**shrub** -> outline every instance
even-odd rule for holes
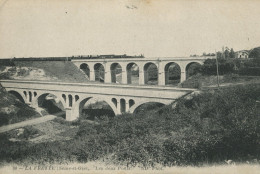
[[[243,67],[245,68],[241,68],[239,71],[239,75],[243,75],[254,76],[260,76],[260,67]]]
[[[200,94],[194,95],[192,99],[179,99],[175,108],[173,110],[171,105],[155,109],[148,107],[150,109],[145,112],[139,112],[133,115],[127,114],[117,117],[101,117],[95,120],[99,124],[91,124],[87,122],[80,122],[79,129],[77,135],[74,139],[64,142],[56,142],[42,143],[34,145],[20,142],[15,144],[5,140],[0,142],[0,146],[5,148],[0,148],[0,160],[18,161],[43,162],[59,161],[64,162],[64,160],[85,162],[93,160],[101,159],[112,161],[117,164],[150,166],[154,166],[158,163],[168,166],[177,165],[197,165],[207,162],[221,162],[227,159],[231,159],[235,161],[243,161],[255,158],[260,159],[260,104],[255,101],[260,99],[260,85],[248,85],[211,91],[205,91]]]

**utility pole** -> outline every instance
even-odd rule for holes
[[[215,49],[216,58],[216,62],[217,74],[217,85],[219,89],[219,76],[218,63],[217,53]]]

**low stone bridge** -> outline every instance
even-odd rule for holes
[[[111,107],[116,116],[126,112],[133,113],[137,107],[145,103],[154,102],[165,104],[169,104],[175,100],[181,97],[194,91],[194,89],[175,88],[171,87],[151,86],[128,85],[108,84],[93,84],[71,83],[50,82],[36,81],[3,80],[0,80],[0,82],[5,89],[12,94],[16,96],[22,101],[34,107],[38,107],[39,103],[44,99],[50,94],[55,95],[55,100],[61,104],[66,112],[66,120],[71,121],[77,119],[81,114],[84,105],[89,99],[93,98],[97,100],[104,101]]]

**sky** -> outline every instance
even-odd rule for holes
[[[0,58],[25,57],[52,57],[80,55],[120,54],[137,55],[144,54],[145,57],[176,57],[189,56],[193,54],[201,55],[203,52],[210,53],[221,50],[223,46],[232,48],[236,51],[260,46],[260,0],[184,0],[180,1],[176,0],[90,0],[86,1],[80,0],[0,0]]]

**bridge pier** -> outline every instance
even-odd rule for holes
[[[110,64],[106,64],[105,67],[105,73],[104,77],[105,79],[104,78],[105,83],[111,83],[111,77]]]
[[[165,85],[165,73],[164,69],[162,69],[160,68],[158,72],[158,85],[163,86]]]
[[[125,108],[125,112],[128,113],[129,111],[129,103],[126,99]]]
[[[128,81],[127,72],[126,66],[123,66],[122,69],[122,84],[127,84]]]
[[[65,109],[66,115],[66,120],[69,121],[73,121],[74,120],[73,113],[71,108],[67,108]]]
[[[119,98],[117,101],[117,109],[116,107],[118,115],[122,114],[121,113],[121,103]]]
[[[145,81],[144,76],[144,71],[141,69],[139,69],[139,85],[144,85]]]
[[[90,78],[89,76],[90,81],[95,81],[95,71],[94,70],[90,70]]]
[[[78,112],[74,109],[70,108],[66,108],[65,110],[66,114],[66,120],[68,121],[72,121],[77,119],[78,117],[79,119],[79,112]]]
[[[182,71],[180,77],[181,75],[180,79],[180,83],[184,82],[186,79],[186,72],[184,71]]]

